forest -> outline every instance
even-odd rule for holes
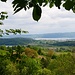
[[[73,46],[53,46],[47,47],[34,45],[22,46],[23,45],[9,46],[1,45],[0,48],[0,75],[75,75],[75,47]]]
[[[1,37],[0,42],[0,75],[75,75],[75,40],[73,41],[60,41],[44,40],[46,41],[40,40],[27,39],[21,38],[23,39],[18,38],[14,39],[15,38],[7,39],[2,39]],[[42,8],[48,5],[49,8],[56,7],[59,9],[61,8],[61,6],[67,10],[70,11],[70,10],[74,12],[75,14],[75,0],[11,0],[12,2],[11,4],[13,8],[14,14],[19,12],[20,10],[24,9],[26,11],[32,8],[32,16],[33,20],[38,21],[39,21],[42,15]],[[21,31],[20,29],[16,29],[15,31],[14,29],[4,30],[7,32],[3,33],[5,32],[1,29],[0,30],[0,36],[5,35],[3,34],[9,35],[10,33],[17,34],[17,33],[21,34],[23,32],[23,33],[27,33],[27,31]],[[7,12],[3,11],[0,11],[0,25],[3,25],[3,20],[7,19],[8,17],[8,16]],[[6,2],[9,0],[0,0],[0,2]],[[5,5],[5,9],[7,8]]]

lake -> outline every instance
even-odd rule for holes
[[[71,40],[75,40],[75,38],[34,38],[34,40],[59,40],[64,41]]]

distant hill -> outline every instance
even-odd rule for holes
[[[42,44],[42,46],[45,42],[46,41],[41,42],[40,40],[35,40],[33,39],[40,38],[47,38],[45,39],[50,38],[56,38],[54,39],[61,38],[71,38],[73,40],[74,39],[74,42],[70,42],[64,43],[67,41],[63,42],[57,42],[53,44],[49,44],[52,43],[47,41],[48,43],[48,45],[75,45],[75,42],[74,44],[75,40],[75,32],[70,32],[68,33],[53,33],[39,34],[32,34],[18,35],[11,35],[7,36],[5,35],[4,37],[0,37],[0,45],[30,45],[28,44],[34,45],[38,45]],[[47,44],[46,43],[46,45],[47,45]]]
[[[26,45],[34,42],[34,40],[30,38],[0,38],[0,45]]]
[[[66,33],[52,33],[40,34],[31,34],[19,35],[14,35],[4,36],[4,38],[12,38],[16,37],[29,38],[75,38],[75,32],[68,32]]]
[[[73,33],[51,33],[39,35],[42,37],[45,38],[75,38],[75,32],[71,32]]]
[[[27,45],[25,46],[30,45],[36,45],[45,47],[54,46],[75,46],[75,40],[68,40],[64,41],[60,40],[61,41],[57,40],[36,40],[29,38],[25,38],[19,37],[15,38],[17,37],[13,38],[0,38],[0,45],[8,45],[6,46],[10,45],[8,46],[19,45]]]

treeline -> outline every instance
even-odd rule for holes
[[[30,38],[0,38],[0,45],[24,45],[29,44],[34,42],[34,40]]]
[[[75,58],[74,53],[73,53],[69,52],[71,53],[62,54],[58,54],[55,52],[53,51],[55,50],[43,50],[43,48],[33,46],[27,45],[29,46],[21,46],[20,45],[16,46],[9,47],[8,45],[8,47],[2,46],[0,48],[0,75],[75,75]]]
[[[63,41],[59,40],[61,41],[55,40],[36,40],[29,38],[0,38],[0,45],[12,45],[10,46],[15,45],[36,45],[48,47],[51,46],[75,46],[75,40],[72,40],[68,41],[70,40],[66,41]]]
[[[62,42],[57,42],[52,45],[54,46],[75,46],[75,41],[66,41]]]

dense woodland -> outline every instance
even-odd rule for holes
[[[75,75],[75,52],[74,54],[75,50],[75,47],[68,46],[66,47],[67,46],[63,47],[64,46],[56,47],[49,47],[33,46],[35,45],[31,46],[32,45],[24,46],[19,45],[15,46],[7,46],[3,45],[1,46],[0,47],[0,75]],[[70,51],[67,50],[70,49]],[[59,50],[56,50],[57,49]]]

